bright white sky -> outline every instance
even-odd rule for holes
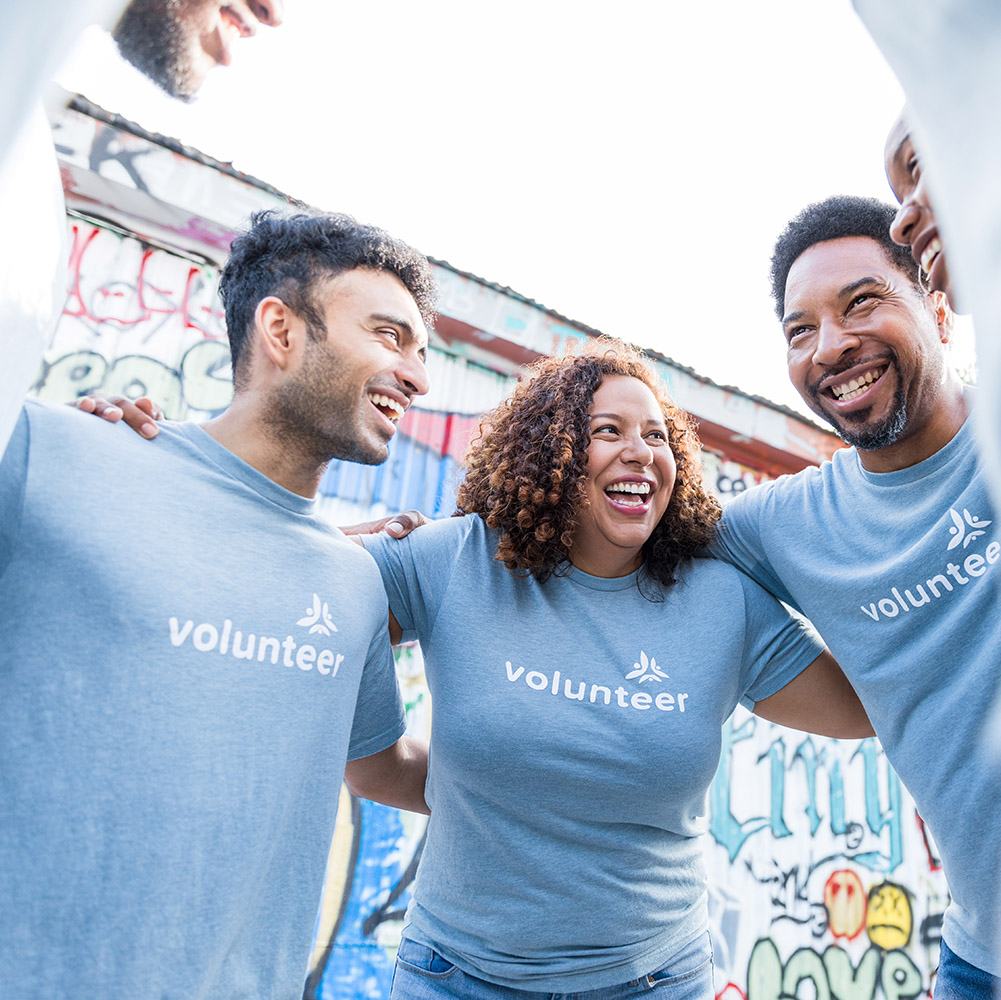
[[[86,34],[58,79],[106,108],[244,170],[307,202],[382,226],[433,256],[511,288],[578,321],[667,355],[713,379],[803,409],[785,374],[784,349],[768,290],[768,260],[774,239],[788,219],[808,203],[839,192],[891,198],[882,169],[883,139],[902,102],[902,91],[846,0],[717,0],[713,3],[565,0],[511,0],[507,2],[288,0],[285,26],[237,43],[233,67],[214,71],[195,104],[184,106],[165,98],[118,57],[108,36],[96,28]]]

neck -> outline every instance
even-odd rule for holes
[[[859,460],[866,471],[877,473],[893,472],[916,465],[935,454],[948,444],[960,430],[969,413],[969,401],[964,392],[964,388],[957,378],[954,383],[944,388],[931,414],[921,427],[903,435],[892,445],[871,451],[858,450]]]
[[[621,555],[617,553],[609,554],[599,559],[593,558],[587,554],[579,551],[570,551],[570,561],[575,567],[588,575],[601,578],[619,578],[627,576],[639,569],[642,564],[642,554],[629,552]]]
[[[292,439],[276,440],[255,403],[244,394],[237,393],[230,407],[219,416],[201,425],[207,433],[239,458],[287,490],[307,498],[315,497],[327,463],[303,451],[299,442]]]

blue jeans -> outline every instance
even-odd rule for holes
[[[572,993],[557,994],[517,989],[493,984],[469,975],[447,961],[431,949],[403,937],[398,952],[390,1000],[623,1000],[656,992],[658,1000],[714,1000],[712,949],[708,931],[672,958],[667,966],[639,979],[615,986]]]
[[[932,1000],[999,1000],[1001,996],[1001,980],[985,971],[970,964],[951,951],[943,940],[940,947],[939,967]]]

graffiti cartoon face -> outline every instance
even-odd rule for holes
[[[912,914],[910,904],[906,890],[900,886],[889,882],[884,882],[870,889],[868,900],[867,931],[873,944],[885,950],[903,948],[909,943],[912,927]]]
[[[824,891],[824,902],[828,915],[828,926],[834,936],[852,939],[858,935],[865,925],[867,904],[865,891],[857,874],[850,870],[844,869],[833,872],[827,881]]]

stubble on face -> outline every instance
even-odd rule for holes
[[[332,458],[368,465],[380,464],[388,458],[388,440],[381,441],[362,425],[363,408],[370,406],[364,393],[360,397],[357,384],[345,371],[345,366],[325,342],[327,335],[311,333],[300,370],[295,377],[286,381],[277,389],[265,421],[274,439],[285,449],[307,455],[318,464],[326,465]]]
[[[192,56],[193,48],[197,43],[197,29],[191,21],[192,0],[131,0],[113,31],[113,37],[122,56],[156,85],[170,96],[183,101],[191,101],[204,80],[204,73],[195,67]]]
[[[864,451],[873,451],[891,446],[899,440],[907,425],[907,408],[905,396],[899,381],[895,388],[892,409],[880,422],[871,425],[867,424],[873,408],[864,409],[841,418],[836,419],[822,407],[819,394],[814,389],[812,409],[834,428],[836,432],[848,445]]]

